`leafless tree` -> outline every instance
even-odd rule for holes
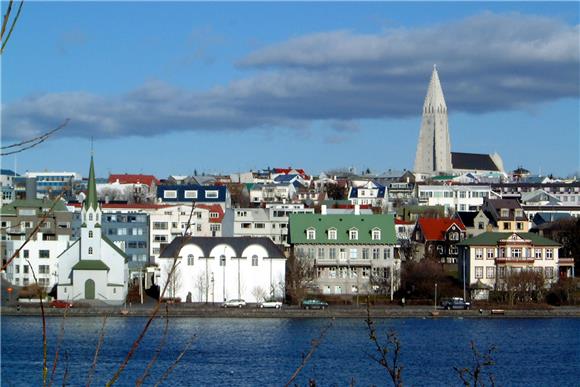
[[[456,371],[464,386],[477,387],[483,387],[487,385],[486,382],[489,382],[489,386],[495,386],[495,382],[493,373],[491,373],[490,368],[496,364],[494,357],[495,345],[488,348],[487,352],[483,353],[480,352],[472,340],[471,343],[472,359],[473,363],[471,367],[467,367],[461,368],[457,367],[453,367],[455,371]]]
[[[252,294],[258,302],[264,301],[268,295],[267,291],[261,287],[259,286],[257,286],[252,289]]]
[[[299,254],[298,257],[293,251],[286,261],[286,291],[291,301],[295,303],[300,301],[305,295],[309,287],[312,286],[316,278],[316,270],[313,264],[312,260]]]

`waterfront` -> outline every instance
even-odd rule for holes
[[[347,385],[354,379],[357,385],[383,384],[387,374],[367,357],[372,350],[363,319],[263,319],[172,318],[169,323],[168,343],[158,361],[147,384],[153,384],[178,355],[189,338],[196,334],[196,339],[165,385],[283,385],[301,362],[303,354],[309,350],[311,342],[329,322],[333,324],[317,351],[296,381],[303,386],[309,378],[315,378],[320,385]],[[461,385],[452,366],[471,366],[470,339],[482,350],[495,343],[497,365],[493,371],[499,385],[548,385],[577,386],[580,369],[580,319],[545,319],[434,319],[408,318],[377,320],[378,328],[384,332],[390,327],[396,330],[402,343],[403,376],[406,385]],[[40,384],[42,357],[41,323],[39,317],[15,317],[3,316],[2,321],[2,385],[26,386]],[[65,337],[62,343],[61,361],[56,380],[61,385],[67,352],[69,371],[68,381],[72,385],[85,384],[99,334],[102,318],[70,318],[65,321]],[[105,337],[94,379],[94,385],[101,385],[110,377],[125,355],[144,323],[144,318],[110,317],[107,323]],[[162,332],[163,322],[157,319],[117,385],[133,385],[154,352]],[[48,318],[49,360],[53,358],[61,318]]]

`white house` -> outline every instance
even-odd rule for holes
[[[157,261],[160,267],[159,286],[163,289],[176,256],[177,264],[174,274],[170,279],[165,297],[179,297],[183,302],[190,297],[193,302],[222,302],[228,299],[243,299],[247,302],[259,302],[267,298],[281,299],[285,292],[285,265],[286,257],[269,238],[233,237],[179,237],[165,247]]]
[[[484,198],[497,195],[491,193],[491,186],[485,185],[418,185],[418,192],[419,204],[431,206],[441,205],[452,212],[457,211],[477,211],[483,204]]]
[[[83,223],[81,227],[80,237],[59,256],[58,281],[58,289],[57,293],[59,298],[73,301],[80,300],[100,300],[109,304],[120,305],[125,301],[128,289],[128,258],[122,250],[101,233],[102,210],[97,200],[97,195],[93,159],[91,159],[87,197],[83,204],[81,214]]]

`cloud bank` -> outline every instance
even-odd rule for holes
[[[239,68],[251,70],[254,75],[202,92],[182,89],[159,81],[149,82],[136,89],[114,97],[103,97],[85,91],[34,95],[3,106],[3,136],[5,140],[29,138],[56,126],[68,117],[72,122],[61,135],[103,138],[158,135],[171,131],[228,130],[236,131],[254,128],[303,127],[313,122],[328,122],[329,127],[339,131],[357,130],[356,119],[399,118],[419,115],[433,64],[437,64],[450,112],[485,112],[525,108],[538,103],[579,96],[580,28],[552,18],[519,14],[501,14],[485,13],[451,23],[412,29],[389,29],[376,34],[362,34],[347,30],[332,31],[301,36],[251,52],[236,64]]]

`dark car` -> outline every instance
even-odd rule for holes
[[[73,306],[73,304],[69,302],[61,300],[54,300],[49,303],[49,307],[54,308],[72,308]]]
[[[448,310],[455,309],[463,309],[465,310],[470,309],[471,304],[468,302],[464,301],[464,299],[459,297],[451,297],[453,298],[444,299],[441,301],[441,305],[444,309]]]
[[[328,303],[324,301],[316,299],[307,299],[302,301],[302,307],[305,309],[324,309],[328,307]]]

